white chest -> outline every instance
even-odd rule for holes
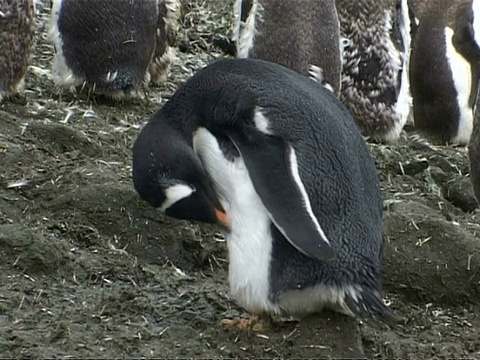
[[[453,142],[463,145],[468,144],[473,128],[473,109],[469,104],[469,100],[472,89],[472,85],[471,66],[465,58],[457,52],[452,43],[453,30],[448,27],[445,28],[446,44],[446,56],[451,70],[453,82],[457,93],[457,103],[460,111],[457,135]]]
[[[232,229],[227,236],[227,241],[229,253],[229,281],[232,295],[247,311],[256,312],[271,310],[272,305],[268,299],[269,287],[269,275],[272,245],[270,226],[271,222],[266,209],[254,189],[246,169],[242,170],[243,161],[239,160],[233,165],[237,171],[235,191],[227,200],[222,200],[230,217]],[[237,162],[241,162],[240,167]]]
[[[231,230],[227,235],[227,240],[229,256],[229,282],[231,294],[236,301],[249,312],[266,312],[274,311],[274,305],[268,300],[269,288],[269,275],[272,245],[270,229],[271,220],[266,209],[254,188],[242,158],[238,158],[233,162],[228,161],[222,153],[214,136],[205,129],[201,129],[194,135],[194,149],[199,155],[206,170],[210,175],[215,185],[221,201],[230,220]]]

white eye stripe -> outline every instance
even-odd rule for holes
[[[164,212],[170,207],[179,201],[191,195],[197,189],[195,189],[188,185],[182,184],[177,184],[170,187],[166,188],[165,193],[166,198],[165,200],[160,208],[161,211]]]

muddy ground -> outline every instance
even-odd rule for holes
[[[341,346],[342,337],[331,342],[311,325],[299,329],[297,322],[284,322],[262,333],[245,332],[219,327],[222,318],[247,315],[229,298],[226,277],[227,266],[225,241],[218,229],[166,218],[139,200],[131,183],[131,148],[140,126],[194,70],[221,54],[212,45],[212,33],[228,31],[230,19],[217,15],[228,12],[228,3],[193,1],[183,8],[178,57],[167,84],[141,95],[139,99],[117,104],[98,99],[79,99],[67,94],[58,95],[49,74],[52,50],[46,39],[48,20],[47,0],[41,0],[38,9],[38,38],[33,67],[26,82],[26,102],[18,98],[0,104],[0,356],[56,358],[83,357],[171,357],[246,358],[310,357],[320,354],[321,349]],[[407,320],[397,327],[374,324],[360,324],[361,342],[367,357],[379,359],[399,358],[440,359],[480,358],[480,217],[468,176],[468,160],[465,148],[435,147],[407,132],[398,144],[389,146],[369,144],[381,177],[385,201],[385,291],[391,308]]]

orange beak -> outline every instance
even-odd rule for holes
[[[226,213],[223,211],[216,209],[215,208],[215,212],[218,223],[220,224],[227,229],[230,229],[230,222]]]

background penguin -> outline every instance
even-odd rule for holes
[[[175,58],[175,49],[178,27],[178,20],[180,9],[180,5],[179,0],[157,0],[159,12],[157,27],[157,34],[155,52],[149,68],[152,84],[159,85],[165,82],[172,63]]]
[[[414,113],[415,127],[421,132],[429,137],[435,142],[443,144],[450,143],[464,145],[468,143],[472,131],[473,115],[473,105],[476,95],[480,62],[480,50],[479,45],[474,39],[480,35],[475,34],[474,23],[480,23],[480,10],[475,18],[472,5],[479,7],[478,1],[460,0],[434,0],[427,3],[418,16],[419,20],[412,43],[412,50],[410,68],[411,86],[414,104]]]
[[[341,82],[341,73],[340,32],[338,16],[335,6],[335,0],[292,0],[288,1],[278,0],[236,0],[235,9],[235,28],[233,37],[237,48],[236,56],[240,58],[250,57],[277,63],[308,76],[312,65],[323,70],[323,82],[331,85],[335,93],[339,94]],[[318,78],[318,73],[313,76]]]
[[[0,102],[4,98],[23,91],[24,81],[31,58],[34,44],[35,26],[35,8],[33,0],[0,0]]]
[[[151,78],[156,84],[164,80],[173,56],[171,47],[175,38],[178,0],[144,0],[140,1],[88,0],[54,0],[52,7],[52,22],[50,35],[56,49],[52,71],[56,85],[69,88],[88,87],[90,91],[118,99],[132,94],[141,87],[148,85]]]
[[[408,86],[408,76],[401,73],[408,62],[409,48],[409,19],[406,1],[396,0],[335,0],[340,20],[342,38],[344,38],[341,100],[351,112],[356,122],[363,134],[379,141],[392,142],[397,140],[408,118],[411,107],[411,98]]]
[[[229,251],[229,281],[232,295],[247,311],[258,316],[274,314],[303,315],[329,307],[351,315],[377,315],[386,319],[396,318],[382,302],[381,277],[382,247],[382,199],[376,170],[368,149],[349,113],[333,94],[321,85],[298,73],[277,64],[254,59],[232,59],[218,61],[199,71],[181,87],[141,130],[133,148],[133,179],[136,190],[143,199],[167,212],[170,207],[197,206],[208,210],[209,214],[221,214],[205,194],[210,193],[197,181],[204,176],[191,152],[192,145],[213,184],[225,214],[213,218],[231,228],[226,237]],[[240,327],[254,325],[249,321],[236,323]],[[174,190],[176,184],[185,185],[182,191]],[[200,202],[191,201],[190,196],[197,196]],[[177,212],[173,216],[186,218]],[[190,215],[199,210],[188,210]]]
[[[480,107],[480,95],[477,91],[473,123],[473,129],[470,141],[468,146],[468,150],[470,165],[470,177],[473,187],[475,195],[479,204],[480,204]]]

